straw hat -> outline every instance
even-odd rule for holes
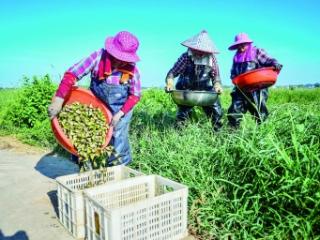
[[[204,52],[211,53],[219,53],[215,46],[215,45],[209,36],[207,32],[208,31],[203,30],[198,34],[188,39],[181,43],[184,46],[188,47],[188,48]]]

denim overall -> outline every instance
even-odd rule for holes
[[[210,66],[192,64],[187,67],[185,71],[179,78],[176,85],[176,90],[195,90],[214,91],[213,86],[211,73],[212,69]],[[219,97],[218,100],[210,106],[206,106],[202,107],[207,116],[211,118],[214,132],[218,130],[222,127],[222,123],[221,119],[223,114]],[[183,122],[188,119],[192,112],[192,107],[188,106],[178,105],[177,122]]]
[[[249,92],[245,92],[239,88],[235,87],[231,93],[232,102],[228,110],[228,117],[229,125],[233,127],[237,127],[239,126],[243,116],[248,110],[255,119],[259,124],[267,118],[268,114],[268,110],[266,104],[268,97],[268,88],[256,90]],[[256,69],[260,67],[259,63],[255,61],[248,61],[250,62],[234,63],[232,71],[232,78],[237,76],[248,71]]]
[[[122,164],[128,165],[132,160],[128,136],[129,126],[131,119],[133,110],[131,110],[122,117],[114,128],[113,133],[110,144],[114,147],[116,153],[111,155],[108,160],[108,166]],[[94,95],[103,101],[112,113],[113,115],[120,111],[123,105],[126,101],[128,97],[129,93],[129,84],[115,85],[109,84],[105,81],[98,80],[92,79],[90,88]]]

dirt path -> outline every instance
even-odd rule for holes
[[[36,147],[21,143],[20,141],[15,138],[11,136],[0,136],[0,150],[4,150],[11,151],[17,153],[31,154],[35,154],[48,153],[48,151],[44,149]]]
[[[51,155],[44,150],[23,144],[11,137],[0,137],[0,240],[41,240],[45,239],[50,240],[69,240],[73,239],[58,222],[55,177],[73,173],[78,171],[77,166],[71,162],[58,156]]]

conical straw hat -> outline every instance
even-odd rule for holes
[[[208,31],[203,30],[198,34],[188,39],[181,43],[182,45],[192,49],[204,52],[211,53],[219,53],[213,42],[209,36],[207,32]]]

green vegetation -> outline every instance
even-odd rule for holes
[[[174,123],[176,108],[169,95],[158,89],[145,89],[141,102],[136,106],[131,128],[130,137],[134,159],[130,167],[139,168],[146,173],[155,173],[183,183],[189,186],[189,226],[191,231],[203,239],[320,239],[320,99],[320,88],[316,89],[271,89],[268,105],[271,113],[267,121],[259,126],[255,124],[250,115],[246,115],[240,129],[232,130],[226,126],[217,134],[211,133],[211,124],[200,109],[196,108],[192,118],[183,130],[175,130]],[[2,134],[15,134],[25,141],[42,146],[48,146],[54,142],[45,112],[41,119],[46,119],[39,123],[31,125],[18,123],[6,112],[19,111],[11,108],[21,109],[18,103],[22,90],[1,91],[1,97],[6,99],[5,103],[1,102],[0,122]],[[225,113],[230,101],[228,91],[221,98]],[[50,101],[52,94],[48,94],[42,101]],[[41,131],[38,126],[42,126]]]
[[[50,147],[55,145],[55,140],[51,132],[50,122],[47,116],[47,108],[56,89],[56,87],[52,82],[49,76],[47,75],[43,77],[34,77],[30,79],[26,77],[23,78],[23,85],[21,89],[13,90],[0,90],[1,98],[5,99],[5,101],[1,102],[0,125],[0,132],[2,135],[7,134],[13,134],[26,143],[46,147]]]
[[[190,187],[190,228],[204,239],[273,239],[320,239],[320,129],[320,106],[318,98],[320,89],[308,90],[293,90],[277,89],[271,91],[269,104],[271,113],[268,121],[259,126],[254,123],[249,115],[245,117],[242,127],[236,131],[232,131],[226,127],[218,134],[211,134],[211,125],[201,112],[197,112],[195,120],[190,122],[185,129],[178,131],[173,127],[175,107],[167,95],[157,90],[148,90],[136,110],[133,124],[134,128],[131,134],[134,153],[134,166],[142,168],[144,172],[157,173],[186,184]],[[229,96],[222,96],[223,105],[227,106],[229,102]],[[295,97],[295,91],[299,97]],[[198,120],[200,116],[204,118]]]

